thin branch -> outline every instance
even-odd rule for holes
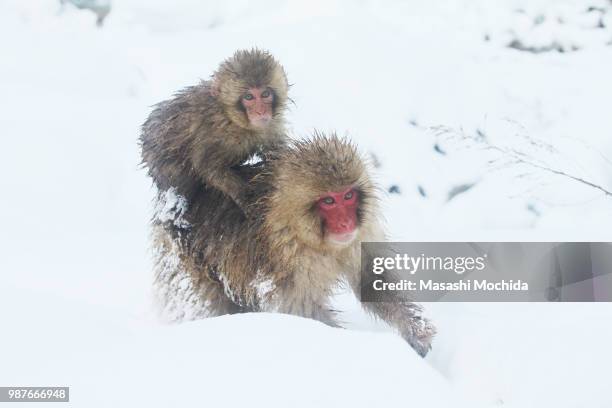
[[[612,191],[600,185],[586,179],[564,171],[550,167],[546,161],[532,156],[527,153],[516,148],[502,147],[492,144],[488,139],[478,138],[474,136],[466,134],[462,129],[458,131],[445,126],[439,126],[431,128],[436,137],[446,136],[449,140],[458,139],[470,142],[477,147],[479,144],[482,149],[498,153],[501,157],[492,158],[487,161],[489,165],[493,165],[498,164],[502,166],[509,166],[513,164],[523,164],[556,175],[568,178],[572,180],[600,191],[606,196],[612,197]],[[542,149],[552,154],[561,154],[553,146],[545,142],[533,138],[521,132],[518,136],[532,146],[536,148]]]
[[[567,173],[563,171],[554,169],[523,160],[519,161],[523,163],[540,169],[554,174],[567,177],[573,180],[594,188],[599,190],[608,196],[612,196],[612,192],[606,189],[601,186],[581,178]]]

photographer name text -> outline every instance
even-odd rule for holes
[[[400,280],[396,282],[386,282],[381,279],[372,282],[374,291],[434,291],[432,292],[442,291],[529,291],[528,283],[518,280],[517,281],[511,280],[492,281],[471,279],[464,279],[454,282],[439,282],[429,279],[430,280],[421,279],[417,281],[405,280]]]

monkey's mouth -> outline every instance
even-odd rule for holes
[[[329,233],[327,238],[331,243],[342,246],[345,246],[353,242],[357,235],[358,231],[356,227],[353,231],[344,233]]]
[[[258,128],[262,128],[267,126],[271,121],[273,116],[265,114],[263,115],[254,115],[250,116],[250,121],[252,125]]]

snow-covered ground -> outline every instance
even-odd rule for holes
[[[277,315],[241,315],[172,326],[159,325],[150,314],[151,267],[147,223],[151,213],[152,186],[139,166],[138,133],[151,105],[205,76],[237,48],[257,46],[271,50],[288,70],[294,104],[289,117],[295,137],[307,136],[315,128],[346,133],[378,161],[377,178],[381,186],[396,192],[384,196],[385,217],[393,240],[489,240],[612,241],[612,197],[582,181],[612,191],[612,45],[612,5],[606,1],[483,0],[393,1],[283,1],[116,0],[103,28],[97,29],[93,13],[68,7],[62,11],[55,0],[5,0],[0,3],[0,122],[2,137],[0,221],[0,386],[70,385],[72,406],[273,406],[568,407],[610,407],[609,372],[612,362],[612,306],[608,304],[426,304],[440,331],[431,354],[423,361],[396,336],[363,315],[350,295],[339,296],[351,330],[335,330],[309,320]]]

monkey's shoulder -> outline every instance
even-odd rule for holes
[[[194,114],[209,116],[222,113],[222,110],[217,100],[212,94],[210,86],[206,84],[193,86],[185,88],[177,93],[173,98],[167,101],[172,108],[168,110],[176,110],[188,114]]]
[[[209,111],[218,111],[216,104],[212,95],[209,82],[204,81],[197,85],[185,87],[177,92],[170,98],[156,104],[149,117],[149,121],[154,120],[165,122],[177,119],[181,122],[185,122],[186,119],[189,119],[189,115],[196,114],[200,115]]]

